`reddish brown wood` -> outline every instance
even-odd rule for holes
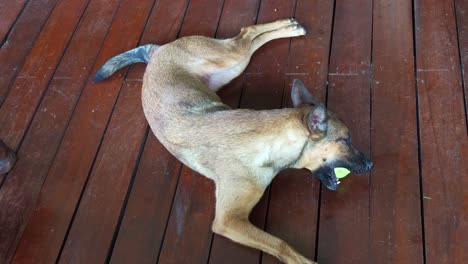
[[[214,184],[203,176],[191,171],[188,167],[183,167],[180,178],[170,216],[163,245],[161,251],[158,263],[207,263],[212,238],[211,227],[213,217],[215,199],[214,194]]]
[[[275,180],[272,185],[268,215],[267,230],[288,242],[302,254],[310,259],[314,259],[316,254],[315,249],[319,193],[320,182],[306,170],[289,170],[280,174]],[[286,75],[286,80],[283,98],[283,106],[290,106],[290,85],[294,79],[299,79],[304,82],[311,92],[316,98],[325,102],[325,97],[331,29],[333,14],[333,1],[323,1],[319,2],[298,0],[294,17],[307,29],[307,36],[299,38],[292,38]],[[263,263],[280,263],[276,258],[264,254]]]
[[[32,47],[34,42],[41,31],[57,1],[58,0],[39,0],[35,1],[29,1],[8,35],[0,49],[0,61],[2,62],[0,65],[0,107],[4,101],[14,79],[21,68],[28,54]],[[15,12],[7,9],[0,8],[0,13],[4,10],[9,14],[13,14]],[[16,1],[1,1],[7,5]],[[4,15],[0,14],[1,20],[3,24]],[[1,36],[0,34],[0,39],[4,39]]]
[[[141,160],[125,213],[124,217],[112,255],[111,263],[156,263],[161,246],[166,224],[179,176],[181,165],[159,142],[154,136],[152,132],[150,132]]]
[[[468,46],[468,2],[461,0],[455,0],[456,9],[457,25],[459,50],[461,59],[461,67],[464,87],[465,105],[465,110],[467,121],[468,119],[468,82]]]
[[[23,231],[26,221],[30,214],[43,180],[43,177],[29,177],[20,172],[24,168],[20,165],[11,173],[12,175],[6,179],[0,191],[0,204],[3,208],[3,212],[0,216],[0,261],[2,262],[11,260],[20,236]],[[20,105],[28,102],[32,104],[32,101],[39,101],[39,99],[29,97],[34,95],[35,88],[44,89],[47,83],[37,76],[37,78],[20,79],[15,85],[16,95],[12,95],[10,103],[4,104],[0,111],[0,118],[2,125],[0,128],[0,133],[7,134],[4,138],[8,145],[15,149],[18,147],[20,137],[15,138],[10,136],[14,134],[19,135],[25,133],[27,122],[23,123],[24,127],[18,124],[14,124],[14,118],[30,118],[34,112],[29,113],[27,109],[23,109]],[[30,62],[27,64],[42,67],[47,67],[43,63],[54,63],[51,61],[55,55],[57,60],[62,55],[57,53],[65,47],[59,45],[62,42],[66,42],[71,34],[61,34],[61,36],[55,38],[58,46],[51,45],[54,40],[47,38],[47,34],[56,33],[60,29],[73,31],[75,26],[82,14],[87,2],[79,0],[70,2],[69,4],[77,9],[70,13],[70,20],[66,23],[59,23],[56,20],[64,19],[65,6],[59,6],[51,17],[45,31],[41,35],[37,43],[50,45],[50,47],[36,47],[34,52],[36,55],[31,55],[29,59],[38,60],[37,62]],[[51,53],[51,59],[39,59],[39,51]],[[33,70],[34,66],[25,66],[22,72],[25,74]],[[40,159],[40,155],[35,154],[31,160]],[[14,131],[8,130],[10,125],[14,125]],[[20,162],[22,162],[22,154],[20,153]],[[39,75],[41,71],[36,69]],[[54,51],[55,47],[59,51]],[[32,168],[27,168],[26,172]],[[44,79],[48,80],[46,75]],[[15,120],[22,122],[24,120]],[[42,73],[46,73],[45,69]]]
[[[164,241],[159,258],[159,263],[202,263],[207,261],[212,239],[211,227],[211,223],[213,219],[214,203],[214,187],[211,181],[186,167],[183,167],[172,208],[165,234]],[[187,13],[181,32],[181,36],[196,35],[214,36],[222,10],[223,1],[219,0],[202,0],[198,1],[191,1]]]
[[[334,112],[346,123],[353,134],[354,145],[359,149],[368,154],[370,149],[370,68],[372,21],[372,0],[359,0],[357,1],[336,1],[332,47],[329,72],[328,105],[329,109]],[[330,191],[322,186],[319,230],[318,253],[318,262],[329,263],[370,263],[369,256],[369,175],[351,175],[341,181],[338,191]]]
[[[180,171],[181,165],[159,142],[154,136],[152,132],[150,132],[133,185],[114,249],[112,253],[111,263],[155,263],[157,260],[168,216]],[[157,1],[153,12],[148,23],[148,27],[145,31],[143,42],[148,42],[164,44],[175,39],[182,23],[188,1],[177,1],[167,0],[165,1]],[[133,67],[127,79],[132,78],[142,78],[143,74],[142,68],[137,69]],[[162,23],[166,26],[161,28]],[[131,144],[142,144],[137,142]],[[171,21],[171,25],[166,21]]]
[[[120,84],[114,81],[115,86],[109,86],[101,85],[98,90],[90,82],[77,108],[76,114],[66,135],[56,160],[51,169],[45,187],[43,201],[46,207],[41,222],[50,226],[53,232],[45,234],[51,250],[46,253],[46,258],[55,259],[58,253],[78,198],[92,162],[97,146],[111,110]],[[114,21],[112,30],[107,38],[106,44],[101,53],[98,62],[99,66],[112,55],[135,45],[142,30],[145,17],[129,21],[126,17],[147,12],[145,8],[150,8],[151,1],[146,6],[136,7],[131,3],[121,4],[120,12],[121,18]],[[93,135],[94,130],[101,130],[100,134],[96,137],[94,146],[86,136]],[[16,177],[19,186],[26,185],[20,178]],[[81,151],[70,151],[74,147]],[[85,120],[80,123],[80,117]],[[87,153],[89,149],[94,149]]]
[[[373,56],[372,121],[372,130],[371,134],[372,150],[371,159],[376,165],[371,172],[370,191],[370,263],[424,263],[421,218],[417,129],[413,46],[412,15],[412,2],[407,0],[375,0],[374,4],[373,41]]]
[[[53,214],[47,214],[43,215],[45,222],[54,228],[54,234],[47,238],[51,240],[51,258],[56,258],[70,222],[92,164],[102,136],[121,86],[123,77],[118,75],[98,85],[94,85],[91,81],[87,83],[51,168],[44,186],[43,198],[44,212],[53,212]],[[139,1],[139,5],[135,5],[133,1],[121,1],[116,15],[94,67],[92,73],[112,56],[133,47],[137,44],[154,1]],[[114,173],[118,163],[121,167],[120,173],[126,173],[127,166],[131,167],[132,150],[130,146],[127,162],[119,163],[119,158],[114,161],[115,166],[103,167]],[[124,104],[138,99],[131,95],[126,96],[128,89],[135,89],[130,82],[124,89],[125,91],[120,100]],[[117,188],[124,188],[125,182],[118,174],[113,175],[109,174],[116,186],[111,186]],[[114,134],[124,129],[112,126],[110,136],[117,136],[122,134]],[[89,249],[86,254],[81,254],[80,258],[87,259],[96,252]],[[118,114],[111,120],[118,123],[120,119],[128,116],[124,110],[121,118]],[[103,249],[99,250],[99,254],[104,255],[105,260],[107,253],[106,245],[102,244]],[[124,133],[130,138],[141,136],[137,131],[129,135]],[[83,229],[83,238],[74,245],[83,245],[78,243],[87,240]],[[106,162],[105,157],[101,155],[97,162]],[[127,118],[130,123],[133,117],[138,122],[138,115]],[[69,258],[68,252],[64,251],[62,258]],[[133,123],[134,127],[138,131],[138,125]],[[105,140],[103,148],[108,146]],[[118,112],[122,107],[116,107]],[[129,16],[135,18],[129,20]],[[97,165],[96,168],[104,168]],[[115,208],[109,208],[110,212]]]
[[[13,85],[4,103],[0,109],[0,137],[9,145],[16,150],[31,120],[52,75],[78,23],[89,0],[75,0],[73,1],[63,1],[59,3],[52,13],[44,28],[38,38],[25,63]]]
[[[427,263],[464,263],[468,258],[467,244],[468,230],[468,211],[466,189],[468,185],[468,179],[465,174],[468,170],[468,142],[466,121],[461,80],[459,54],[457,43],[454,2],[447,0],[418,0],[414,3],[417,8],[415,13],[417,69],[419,108],[419,125],[423,190],[424,226],[426,257]]]
[[[114,233],[129,184],[135,164],[142,144],[131,144],[137,142],[142,142],[146,132],[145,118],[140,105],[141,97],[141,81],[126,81],[118,100],[117,105],[110,122],[92,172],[83,194],[60,258],[60,263],[89,263],[94,262],[105,263]]]
[[[0,41],[4,40],[5,37],[10,29],[13,25],[17,18],[19,14],[27,2],[27,0],[12,0],[10,1],[4,1],[0,2],[0,17],[2,18],[0,21]]]
[[[29,184],[25,185],[17,181],[9,184],[8,188],[16,191],[14,199],[21,195],[24,202],[22,212],[17,214],[26,220],[38,197],[38,204],[33,212],[15,254],[14,262],[19,263],[28,262],[32,260],[36,263],[49,263],[54,261],[63,238],[60,234],[60,230],[55,231],[55,227],[48,222],[54,210],[47,204],[50,202],[49,197],[58,193],[46,191],[39,195],[43,183],[76,104],[88,77],[89,73],[98,54],[119,3],[115,0],[109,1],[99,1],[91,3],[86,12],[81,23],[51,81],[39,109],[34,118],[30,128],[19,150],[20,159],[18,167],[8,177],[20,179]],[[25,225],[26,221],[19,221],[21,228]],[[52,202],[65,202],[68,200],[57,200],[53,199]],[[53,236],[59,236],[58,239],[53,240]],[[17,234],[20,238],[21,231]]]

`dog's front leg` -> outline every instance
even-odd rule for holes
[[[234,182],[228,182],[216,183],[216,214],[213,226],[213,232],[226,237],[241,244],[261,250],[278,258],[285,263],[304,264],[309,264],[316,263],[304,257],[282,240],[254,226],[248,219],[251,210],[260,199],[265,189],[250,183],[236,181]]]

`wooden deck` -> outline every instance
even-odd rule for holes
[[[274,181],[251,216],[254,223],[289,242],[303,254],[322,263],[468,263],[468,195],[467,78],[463,73],[468,67],[468,0],[335,0],[0,0],[0,137],[17,152],[19,159],[11,173],[0,177],[0,263],[278,263],[275,259],[258,251],[237,245],[210,232],[214,209],[214,184],[184,166],[167,152],[149,130],[141,109],[140,91],[144,65],[136,65],[102,83],[93,84],[92,77],[98,66],[114,55],[145,43],[164,44],[182,36],[201,35],[222,38],[236,35],[242,26],[295,16],[308,30],[307,37],[273,41],[257,52],[247,70],[221,93],[223,100],[233,107],[268,109],[288,106],[290,85],[294,77],[304,81],[311,91],[349,124],[357,146],[369,154],[376,165],[369,175],[347,177],[335,193],[323,188],[318,180],[304,171],[290,170],[281,173]]]

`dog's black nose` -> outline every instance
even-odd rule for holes
[[[367,162],[366,160],[367,171],[368,171],[373,167],[373,163],[369,160]]]

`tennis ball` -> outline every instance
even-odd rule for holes
[[[334,169],[335,174],[338,179],[346,177],[350,172],[348,169],[342,167],[338,167]]]

